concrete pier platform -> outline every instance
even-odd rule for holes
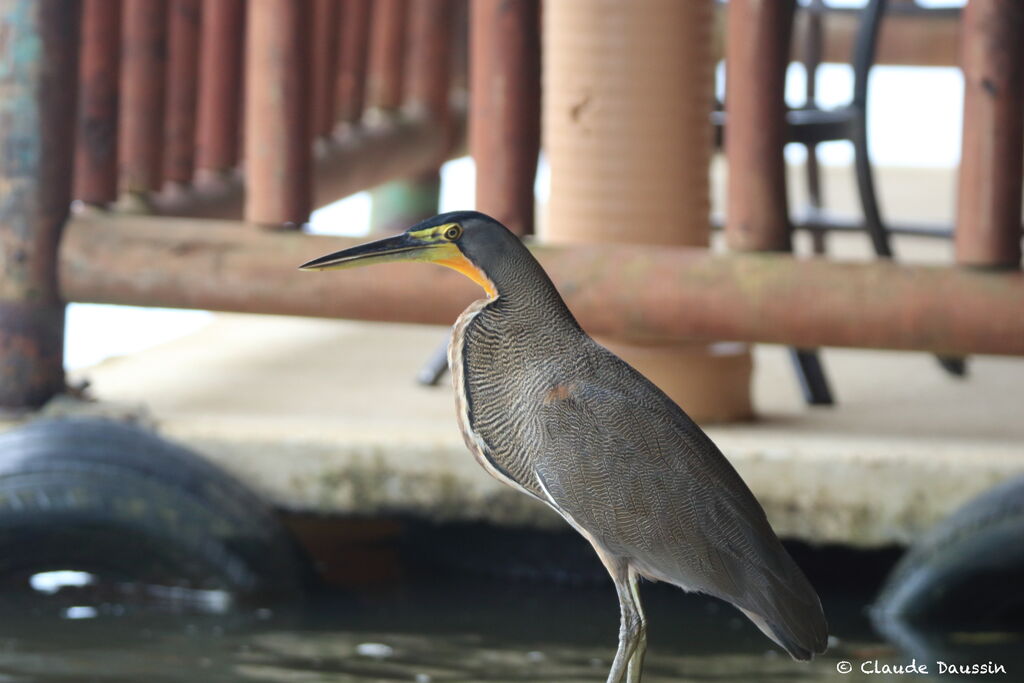
[[[161,434],[193,447],[283,507],[295,511],[365,515],[403,513],[439,520],[488,520],[494,523],[551,527],[563,524],[551,511],[489,478],[466,451],[456,427],[450,387],[426,388],[414,383],[415,372],[447,335],[445,328],[225,314],[194,335],[130,356],[111,359],[74,375],[91,382],[89,393],[104,402],[90,405],[64,400],[49,406],[48,411],[139,411],[151,417]],[[707,428],[761,500],[780,535],[812,541],[871,546],[905,542],[977,493],[1024,468],[1024,359],[972,357],[967,379],[953,379],[927,354],[827,349],[822,355],[840,405],[832,409],[804,406],[785,348],[760,346],[755,351],[754,397],[761,419],[752,423]]]

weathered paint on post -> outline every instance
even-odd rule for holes
[[[39,406],[64,388],[63,361],[64,307],[57,288],[56,271],[57,250],[70,202],[78,38],[78,0],[6,0],[0,12],[0,225],[0,408],[18,409]]]
[[[311,67],[311,47],[308,40],[312,5],[308,0],[251,0],[248,5],[245,94],[245,152],[246,189],[245,218],[250,222],[263,225],[302,224],[307,220],[311,207],[312,146],[309,131],[309,83]]]
[[[783,254],[713,253],[704,248],[616,244],[534,247],[535,253],[582,324],[591,333],[639,341],[661,340],[726,339],[791,344],[925,350],[948,353],[988,353],[1024,356],[1024,317],[1019,314],[1024,294],[1024,273],[942,267],[898,265],[890,262],[838,263]],[[394,264],[334,273],[306,273],[287,267],[361,241],[296,233],[240,230],[238,223],[131,216],[100,217],[78,216],[69,222],[60,256],[60,284],[67,300],[437,324],[450,324],[466,305],[481,294],[479,288],[457,273],[427,264]],[[865,297],[870,291],[885,291],[886,297]]]
[[[371,5],[371,24],[367,79],[366,83],[368,108],[384,111],[392,111],[401,107],[403,95],[406,39],[408,11],[408,0],[375,0]]]
[[[160,189],[162,174],[164,108],[167,53],[167,5],[165,0],[124,0],[122,29],[121,86],[118,147],[121,191],[136,194],[154,192]]]
[[[534,231],[534,186],[540,143],[540,67],[539,2],[535,0],[470,0],[470,152],[476,163],[476,207],[496,217],[517,234],[528,234]]]
[[[339,24],[342,7],[341,0],[314,0],[312,30],[312,72],[310,117],[313,137],[329,137],[333,131],[335,120],[335,91],[339,64],[338,49]]]
[[[784,95],[785,74],[789,59],[789,41],[794,9],[794,0],[730,0],[727,10],[726,65],[726,114],[725,145],[728,170],[725,231],[729,248],[743,251],[787,251],[790,247],[790,228],[787,202],[783,151],[787,136]]]
[[[193,177],[196,141],[197,83],[201,9],[199,0],[171,0],[169,8],[169,55],[167,73],[167,92],[166,123],[164,131],[165,148],[164,165],[164,180],[182,185],[191,183]]]
[[[361,119],[364,107],[366,83],[366,68],[368,57],[370,14],[370,0],[346,0],[343,5],[341,15],[339,65],[336,89],[336,104],[338,120],[344,124],[354,125]]]
[[[196,168],[203,174],[218,176],[235,167],[239,159],[241,112],[243,48],[245,32],[245,0],[217,0],[202,2],[198,106],[196,142]]]
[[[85,0],[83,4],[80,35],[81,41],[75,146],[74,198],[93,205],[105,205],[117,200],[117,137],[121,19],[121,0]]]
[[[965,85],[962,153],[958,184],[958,202],[955,244],[957,262],[964,265],[988,267],[1019,268],[1021,260],[1022,160],[1024,139],[1024,45],[1021,41],[1024,30],[1024,4],[1016,0],[971,0],[963,12],[961,54]]]

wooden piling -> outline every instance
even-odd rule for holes
[[[469,137],[470,152],[476,164],[476,208],[492,215],[518,234],[531,234],[534,229],[534,187],[540,143],[540,70],[539,2],[535,0],[470,0],[470,90]]]
[[[241,116],[242,74],[245,16],[245,0],[217,0],[202,3],[201,31],[199,57],[200,61],[198,84],[199,89],[196,140],[196,167],[200,174],[219,175],[234,167],[239,159]]]
[[[392,111],[401,107],[403,95],[408,0],[375,0],[371,5],[371,23],[367,79],[367,105],[372,109],[383,111]]]
[[[970,0],[962,15],[961,58],[965,84],[962,153],[958,185],[957,227],[955,233],[956,261],[962,265],[1019,269],[1021,260],[1022,162],[1024,111],[1022,104],[1024,73],[1024,5],[1016,0]]]
[[[714,62],[712,55],[714,4],[711,0],[618,0],[602,3],[602,12],[594,12],[591,0],[559,0],[544,4],[544,146],[551,169],[551,192],[547,219],[540,233],[545,242],[583,246],[604,243],[623,249],[630,245],[688,245],[706,247],[710,240],[710,194],[708,174],[711,157]],[[742,344],[710,346],[702,341],[637,340],[616,336],[599,340],[650,378],[697,420],[724,421],[749,418],[752,413],[749,390],[752,358]],[[643,278],[652,291],[661,291],[662,281],[645,273]],[[473,49],[471,69],[477,68],[477,51]],[[625,319],[633,322],[632,312],[622,312]]]
[[[790,247],[790,231],[783,152],[787,137],[784,94],[785,73],[789,60],[789,41],[794,9],[794,0],[731,0],[728,6],[726,50],[726,116],[725,146],[728,169],[725,232],[730,249],[749,251],[788,251]]]
[[[78,0],[7,0],[0,15],[0,37],[6,61],[0,72],[0,181],[3,199],[0,203],[0,409],[36,408],[64,389],[63,358],[64,306],[57,287],[57,250],[70,202],[78,47]]]
[[[163,136],[167,43],[166,39],[167,5],[164,0],[124,0],[122,34],[121,86],[118,147],[121,191],[136,194],[143,194],[159,190],[162,178]]]
[[[449,101],[454,38],[453,14],[454,4],[451,0],[411,0],[408,37],[409,48],[407,52],[405,101],[407,106],[422,111],[440,124],[447,124],[449,116]]]
[[[183,185],[191,183],[193,176],[196,144],[197,84],[199,44],[201,13],[200,0],[171,0],[168,19],[169,33],[168,45],[166,121],[164,129],[164,181]]]
[[[365,102],[366,68],[368,57],[370,14],[370,0],[346,0],[342,7],[341,16],[339,63],[336,91],[336,108],[339,122],[350,126],[358,123],[362,116]]]
[[[80,38],[79,84],[75,144],[74,198],[91,205],[103,206],[117,200],[117,144],[121,18],[121,0],[85,0],[82,6]]]
[[[308,218],[311,207],[312,146],[309,131],[309,87],[311,52],[308,37],[311,3],[307,0],[250,0],[246,44],[245,123],[246,221],[266,225],[303,224]]]
[[[342,8],[341,0],[314,0],[311,42],[312,42],[312,72],[310,113],[311,117],[311,131],[314,138],[326,138],[332,134],[335,123],[335,90],[339,65],[338,52],[338,43],[340,19]]]

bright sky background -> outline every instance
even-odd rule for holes
[[[960,154],[963,84],[959,69],[879,66],[872,70],[869,97],[870,154],[877,165],[935,168],[955,168]],[[111,356],[134,352],[190,333],[208,323],[212,314],[202,311],[180,311],[99,305],[73,304],[68,307],[65,351],[66,365],[71,369],[86,367]],[[370,195],[361,193],[314,212],[309,231],[316,233],[337,233],[337,226],[347,226],[349,235],[366,234],[370,215]],[[442,170],[441,211],[472,208],[474,172],[472,161],[466,158],[447,163]],[[819,103],[825,106],[843,106],[852,95],[852,70],[845,65],[825,64],[818,72]],[[848,142],[833,142],[818,146],[822,163],[837,165],[852,164],[852,151]],[[791,105],[799,105],[803,99],[805,73],[800,65],[793,65],[788,72],[787,99]],[[548,193],[548,171],[542,159],[537,186],[538,200],[545,201]],[[804,148],[792,144],[785,153],[792,164],[804,159]],[[921,3],[945,5],[949,2]]]

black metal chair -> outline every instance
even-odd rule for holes
[[[793,222],[793,228],[810,230],[814,252],[822,255],[826,250],[825,237],[828,231],[857,229],[868,232],[876,257],[886,259],[894,258],[890,237],[892,231],[882,218],[869,154],[867,117],[869,72],[874,63],[880,26],[889,0],[870,0],[862,10],[830,8],[823,0],[810,0],[807,4],[799,5],[797,10],[808,13],[808,27],[802,52],[802,60],[806,73],[806,104],[786,111],[790,142],[804,145],[808,151],[806,164],[809,205]],[[826,13],[860,11],[860,19],[851,62],[854,74],[853,98],[845,107],[826,109],[819,106],[816,99],[816,73],[821,61],[823,37],[823,18]],[[819,143],[848,139],[854,146],[854,164],[863,221],[859,226],[832,219],[823,207],[819,166],[815,150]],[[813,405],[830,405],[834,402],[830,386],[817,350],[792,348],[791,355],[806,402]],[[966,371],[965,361],[961,358],[938,357],[939,363],[950,373],[961,377]],[[949,230],[904,226],[899,232],[945,237],[952,236]],[[895,4],[893,12],[910,13],[953,11],[925,9],[911,2]],[[713,113],[712,120],[716,127],[716,139],[721,145],[726,113],[720,109]]]

